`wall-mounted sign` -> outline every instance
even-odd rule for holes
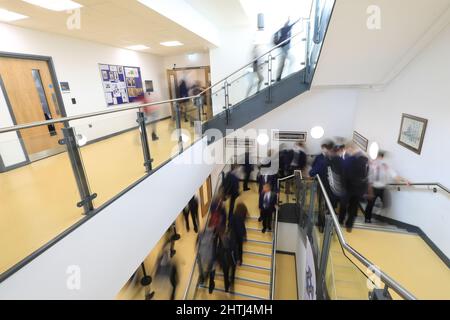
[[[273,140],[276,141],[281,141],[306,142],[307,136],[307,132],[284,131],[283,131],[275,131],[273,134]]]
[[[368,139],[366,138],[356,131],[354,131],[353,136],[353,142],[357,145],[365,152],[367,152],[368,148]]]
[[[106,101],[109,106],[130,103],[136,101],[144,95],[143,86],[143,81],[142,81],[140,68],[136,67],[129,67],[116,65],[100,64],[99,65]]]
[[[70,87],[68,82],[60,82],[61,92],[64,93],[70,93]]]
[[[145,80],[145,92],[148,93],[154,92],[153,81],[151,80]]]

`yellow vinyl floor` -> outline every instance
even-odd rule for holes
[[[0,273],[5,271],[49,241],[82,218],[82,211],[75,205],[80,201],[78,192],[68,157],[66,152],[30,164],[5,173],[0,173]],[[94,206],[98,207],[140,178],[145,175],[144,163],[138,130],[132,130],[105,140],[82,147],[81,151],[91,190],[99,195],[94,202]],[[170,118],[157,122],[157,131],[160,138],[157,142],[149,139],[151,155],[154,160],[153,169],[170,158],[177,143],[172,134],[175,127],[174,122]],[[193,129],[187,122],[182,122],[182,127],[193,136]],[[151,133],[150,126],[147,131],[150,137]],[[188,146],[191,142],[186,142],[184,146]]]
[[[275,289],[275,300],[298,300],[297,285],[297,275],[295,257],[296,256],[292,255],[281,253],[277,253],[276,256]]]
[[[345,232],[344,235],[350,245],[378,266],[386,273],[398,282],[419,299],[450,299],[450,270],[444,263],[418,235],[376,231],[360,229],[355,229],[350,233]]]
[[[187,231],[183,214],[180,214],[176,221],[177,234],[180,234],[180,240],[176,241],[175,246],[176,253],[174,257],[174,263],[177,267],[178,277],[178,284],[175,295],[175,300],[182,300],[188,285],[196,254],[196,247],[198,236],[193,230],[192,220],[190,220],[190,232]],[[147,289],[142,286],[139,281],[143,275],[142,269],[140,267],[137,274],[125,284],[121,291],[117,294],[116,299],[121,300],[144,300]],[[152,250],[145,260],[145,264],[146,270],[149,275],[154,276],[155,265],[164,245],[169,240],[166,234]],[[164,300],[168,299],[167,294],[171,289],[170,284],[166,284],[163,289],[150,284],[150,291],[155,291],[154,300]],[[203,229],[205,221],[199,213],[200,223],[200,230]]]

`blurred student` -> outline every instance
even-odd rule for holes
[[[171,257],[171,254],[169,246],[166,246],[157,261],[156,269],[154,279],[155,298],[158,300],[174,300],[178,283],[178,272],[177,267],[174,261]]]
[[[209,293],[213,292],[215,285],[214,276],[215,278],[215,266],[216,250],[217,232],[216,234],[217,226],[213,223],[209,223],[199,238],[199,243],[197,263],[199,268],[200,277],[199,282],[203,283],[207,280],[209,280]]]
[[[198,233],[198,208],[199,206],[198,201],[195,195],[190,199],[190,200],[187,206],[184,208],[183,213],[185,219],[186,227],[186,228],[188,232],[190,231],[189,220],[189,216],[190,214],[193,224],[195,233]]]
[[[252,55],[254,60],[252,66],[252,72],[250,76],[250,84],[246,96],[248,97],[255,86],[255,79],[257,79],[256,88],[257,86],[257,93],[260,91],[262,83],[263,83],[264,79],[262,72],[259,65],[259,58],[258,45],[254,45],[252,51]]]
[[[235,243],[232,238],[230,232],[225,232],[223,229],[218,235],[216,245],[216,256],[217,262],[223,271],[224,285],[225,292],[229,292],[230,288],[234,283],[235,274],[236,266],[236,248]],[[214,278],[215,273],[214,271],[213,276]]]
[[[334,143],[330,140],[325,142],[321,145],[321,154],[315,157],[309,175],[311,177],[319,176],[324,186],[326,192],[332,203],[334,208],[336,208],[336,204],[337,202],[331,190],[329,181],[328,176],[328,169],[330,162],[330,158],[332,155],[332,151],[334,147]],[[319,208],[318,223],[319,231],[323,232],[325,224],[326,204],[323,193],[319,191]]]
[[[252,171],[253,171],[254,167],[251,160],[251,156],[249,151],[246,151],[244,155],[244,162],[243,167],[244,175],[243,190],[246,191],[250,190],[250,188],[248,186],[248,185]]]
[[[155,105],[151,106],[146,106],[141,109],[144,113],[150,125],[152,133],[152,141],[156,141],[160,139],[159,138],[157,134],[157,122],[159,115],[159,107],[158,105]],[[150,96],[150,93],[145,93],[142,97],[137,100],[139,104],[148,104],[153,103],[155,99]]]
[[[307,163],[307,156],[305,146],[302,142],[296,142],[293,147],[292,152],[292,160],[290,164],[290,174],[294,174],[294,171],[299,170],[303,172],[306,167]]]
[[[348,232],[351,232],[358,210],[360,202],[363,200],[363,196],[368,192],[368,158],[353,142],[346,146],[346,151],[344,154],[344,160],[343,164],[344,170],[344,182],[346,190],[347,212],[348,216],[345,225]],[[345,216],[340,216],[340,221],[344,223]]]
[[[267,230],[272,231],[272,215],[276,212],[277,194],[273,192],[270,184],[265,184],[261,195],[259,198],[259,210],[260,208],[263,224],[262,234]]]
[[[278,174],[280,178],[287,177],[290,173],[290,167],[293,160],[293,156],[294,156],[292,148],[289,147],[284,143],[280,145],[279,157],[279,172]]]
[[[230,225],[230,234],[233,241],[236,245],[237,252],[236,253],[235,258],[240,265],[242,265],[243,253],[243,244],[247,237],[247,232],[245,224],[248,214],[248,210],[244,203],[238,203],[235,213],[232,218]]]
[[[300,20],[295,21],[292,24],[289,17],[283,27],[276,32],[273,37],[273,41],[275,45],[280,45],[281,52],[279,58],[280,59],[278,68],[277,79],[276,77],[277,82],[280,81],[283,73],[288,55],[289,54],[292,30],[293,26]]]
[[[181,79],[178,86],[178,98],[185,98],[189,97],[189,89],[185,79]],[[184,99],[179,102],[180,108],[181,108],[180,112],[182,112],[184,116],[184,121],[187,122],[188,122],[187,113],[187,107],[188,99]]]
[[[228,214],[228,221],[231,221],[230,220],[233,215],[235,203],[240,193],[240,181],[238,175],[238,171],[239,167],[235,165],[233,165],[231,171],[230,171],[226,174],[225,179],[223,184],[225,197],[230,199]]]
[[[365,223],[371,223],[372,215],[373,208],[377,199],[380,198],[381,201],[384,202],[384,196],[387,185],[394,182],[399,183],[404,183],[408,185],[411,183],[409,181],[397,175],[397,174],[384,160],[385,156],[385,152],[381,150],[378,154],[377,159],[371,162],[369,166],[369,180],[368,197],[368,201],[367,206],[365,212]]]
[[[269,169],[265,168],[261,168],[257,179],[258,185],[259,203],[261,202],[261,198],[263,194],[264,185],[268,184],[272,187],[271,188],[275,193],[278,192],[277,179],[277,175],[272,173],[269,167]],[[260,207],[260,216],[258,220],[260,222],[264,221],[263,220],[263,213]]]

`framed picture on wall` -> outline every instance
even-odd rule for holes
[[[366,138],[356,131],[354,131],[353,136],[353,142],[359,146],[364,152],[367,152],[368,146],[368,139]]]
[[[428,121],[427,119],[421,118],[407,114],[403,114],[401,123],[399,136],[398,143],[408,149],[420,155],[422,148],[425,135],[427,127]]]

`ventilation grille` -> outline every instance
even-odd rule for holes
[[[276,141],[281,141],[300,142],[306,142],[307,138],[307,132],[284,131],[278,131],[273,133],[273,140]]]

